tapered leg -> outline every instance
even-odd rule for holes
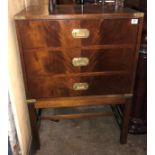
[[[132,98],[128,98],[127,100],[126,98],[126,102],[124,106],[123,117],[121,128],[120,141],[121,144],[126,144],[127,143],[127,139],[129,126],[130,115],[132,103]]]
[[[37,115],[36,110],[34,106],[34,103],[29,103],[28,106],[29,111],[30,121],[32,133],[32,146],[34,150],[40,149],[40,142],[38,130],[37,121]]]

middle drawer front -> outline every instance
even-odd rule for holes
[[[134,50],[130,48],[128,49],[116,48],[118,49],[66,49],[56,50],[40,49],[36,50],[24,51],[24,59],[26,68],[27,76],[31,76],[35,77],[49,75],[47,76],[51,76],[57,74],[79,73],[91,72],[122,71],[130,71],[132,68],[134,60],[135,54]]]
[[[74,75],[74,76],[62,76],[49,77],[51,76],[43,77],[33,78],[28,79],[28,92],[27,97],[30,98],[42,98],[63,97],[83,96],[96,95],[115,94],[130,93],[131,91],[131,79],[132,77],[128,74],[123,73],[125,74],[114,74],[100,75],[88,76],[90,75],[78,76]]]

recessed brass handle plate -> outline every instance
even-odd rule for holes
[[[89,87],[88,83],[74,83],[73,86],[73,90],[87,90]]]
[[[72,59],[72,62],[73,66],[77,67],[82,66],[87,66],[89,63],[89,59],[86,57],[76,57]]]
[[[72,37],[76,39],[79,38],[88,38],[90,34],[89,30],[87,29],[73,29],[72,32]]]

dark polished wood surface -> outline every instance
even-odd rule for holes
[[[37,100],[35,104],[35,108],[53,108],[71,107],[80,107],[87,106],[100,105],[117,104],[124,104],[126,100],[126,98],[132,97],[132,95],[130,94],[125,95],[119,94],[117,95],[101,95],[95,96],[97,95],[89,96],[73,97],[69,97],[53,98],[41,99]]]
[[[18,25],[22,41],[22,44],[25,49],[39,48],[50,47],[78,47],[92,45],[105,45],[126,44],[130,44],[134,45],[136,41],[137,37],[136,35],[138,30],[138,24],[131,24],[131,19],[121,19],[117,19],[109,20],[111,19],[92,20],[56,20],[54,21],[50,20],[24,21],[20,21]],[[88,38],[83,38],[85,39],[76,38],[78,39],[73,38],[72,33],[73,29],[88,29],[90,34]]]
[[[59,97],[63,97],[80,96],[95,95],[112,94],[131,93],[131,78],[132,77],[127,74],[122,74],[115,75],[114,73],[110,75],[94,76],[71,76],[57,77],[53,78],[49,76],[45,76],[36,78],[28,78],[29,95],[28,98],[36,98],[36,99],[40,98]],[[87,90],[73,90],[73,87],[74,83],[86,83],[84,82],[88,83],[89,87]]]
[[[48,10],[48,6],[46,5],[42,6],[30,6],[25,9],[15,16],[15,19],[19,20],[24,19],[65,19],[79,19],[77,18],[83,19],[104,18],[118,18],[119,15],[121,17],[132,18],[134,17],[137,18],[143,17],[144,14],[141,12],[127,8],[121,8],[115,9],[115,7],[100,6],[92,5],[83,5],[85,6],[79,5],[57,5],[55,9],[50,13]]]
[[[105,72],[120,71],[124,72],[124,71],[128,72],[132,70],[133,68],[133,63],[135,55],[134,50],[131,48],[127,49],[117,48],[116,46],[116,49],[100,49],[96,50],[92,49],[88,50],[76,49],[65,49],[59,50],[47,49],[29,50],[24,52],[25,63],[27,75],[28,77],[49,76],[53,76],[57,74],[66,74],[77,73],[98,72]],[[79,58],[77,57],[88,58],[90,63],[86,66],[74,66],[72,63],[73,58]]]
[[[118,19],[82,20],[36,20],[16,21],[17,28],[22,44],[23,51],[21,54],[24,59],[24,67],[26,74],[27,96],[29,98],[40,98],[50,97],[72,96],[95,95],[125,93],[131,93],[134,85],[133,82],[136,64],[138,46],[136,41],[138,38],[137,34],[140,30],[141,19],[138,19],[137,24],[131,24],[131,19],[120,19],[118,16]],[[88,91],[82,91],[82,93],[70,93],[72,85],[66,86],[66,80],[70,81],[81,82],[81,80],[84,76],[88,77],[88,73],[90,79],[86,78],[86,82],[92,83]],[[75,28],[87,28],[90,32],[90,36],[87,38],[73,38],[72,31]],[[89,63],[87,66],[79,67],[73,66],[72,61],[73,59],[78,57],[85,57],[89,59]],[[106,86],[106,89],[97,89],[101,85]],[[121,77],[114,76],[117,71]],[[117,81],[120,81],[121,87],[117,86]],[[85,82],[83,79],[82,82]]]
[[[24,66],[26,74],[26,84],[28,89],[27,94],[27,98],[65,97],[74,96],[95,95],[127,93],[131,93],[133,88],[133,82],[137,53],[135,51],[137,47],[136,41],[138,36],[137,35],[141,21],[139,18],[137,24],[131,24],[131,19],[118,17],[117,19],[100,19],[68,20],[26,20],[16,21],[18,31],[22,44],[23,52],[21,53],[24,58]],[[74,28],[79,29],[89,29],[90,35],[86,38],[73,38],[72,31]],[[79,57],[85,57],[89,59],[89,63],[87,66],[79,67],[73,66],[72,62],[73,58],[77,58]],[[83,82],[87,82],[90,86],[88,90],[84,91],[73,91],[72,88],[74,83],[80,83]]]
[[[74,0],[56,0],[56,3],[59,4],[74,4]]]

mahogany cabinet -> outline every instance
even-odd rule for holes
[[[17,34],[19,45],[24,78],[27,100],[29,108],[33,137],[36,140],[35,143],[39,148],[38,130],[36,124],[37,118],[36,109],[47,108],[54,108],[71,107],[110,104],[124,104],[125,106],[121,131],[120,142],[125,144],[127,141],[127,137],[129,120],[129,116],[131,108],[131,102],[133,94],[134,82],[138,56],[143,19],[143,13],[126,8],[114,8],[101,6],[85,5],[81,7],[80,5],[57,5],[50,14],[48,11],[48,6],[44,6],[40,7],[32,6],[22,11],[15,16],[15,21]],[[104,115],[111,115],[111,113],[87,113],[68,115],[60,115],[41,117],[42,118],[48,118],[52,120],[57,120],[61,119],[86,117]]]

